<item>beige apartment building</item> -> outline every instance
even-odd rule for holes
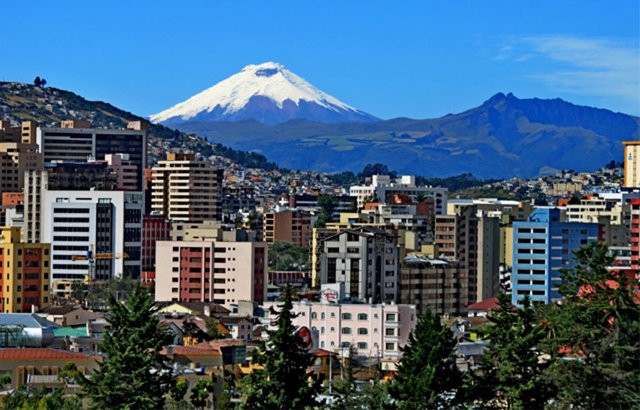
[[[496,296],[499,290],[500,232],[499,218],[488,216],[486,211],[478,210],[476,206],[470,205],[459,208],[459,212],[454,215],[436,215],[435,226],[435,244],[439,249],[437,257],[452,261],[462,261],[461,269],[465,270],[468,277],[468,303],[475,303]]]
[[[222,214],[222,190],[223,170],[214,168],[209,162],[196,160],[194,154],[168,153],[166,161],[160,161],[152,170],[152,210],[174,221],[201,222],[208,220],[220,221]]]
[[[38,152],[38,148],[35,142],[35,131],[38,124],[32,121],[24,121],[21,126],[11,128],[10,121],[0,121],[0,192],[14,192],[21,191],[24,186],[24,175],[26,171],[38,169],[42,168],[42,156]]]
[[[230,309],[241,301],[262,302],[266,299],[267,267],[268,252],[266,242],[226,242],[211,240],[201,241],[156,241],[156,270],[155,301],[210,302],[222,305]]]
[[[631,188],[640,188],[640,141],[624,141],[624,187]]]

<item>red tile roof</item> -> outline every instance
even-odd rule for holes
[[[57,359],[61,360],[66,359],[89,359],[95,357],[83,353],[47,348],[2,348],[0,351],[0,360],[30,360],[34,359],[53,360]]]
[[[470,311],[483,311],[487,312],[490,310],[498,308],[498,297],[494,297],[480,302],[468,305],[467,308]]]
[[[178,345],[173,346],[173,355],[193,356],[197,355],[202,356],[220,356],[221,354],[219,351],[210,347],[196,347],[203,345],[201,344],[195,346],[189,346],[189,347]],[[159,354],[167,355],[167,351],[166,347]]]

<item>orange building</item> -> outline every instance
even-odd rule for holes
[[[21,243],[21,232],[19,227],[0,227],[0,297],[2,312],[6,313],[23,312],[30,312],[33,307],[41,309],[50,305],[50,244],[30,243]]]

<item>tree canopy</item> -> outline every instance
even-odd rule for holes
[[[262,344],[260,351],[253,354],[253,361],[262,366],[262,369],[255,370],[243,380],[246,401],[245,406],[252,409],[299,409],[316,405],[315,397],[319,391],[319,381],[308,369],[311,363],[311,357],[307,352],[303,339],[298,335],[292,321],[295,317],[293,311],[291,287],[287,284],[282,293],[281,300],[282,304],[278,305],[279,310],[274,311],[276,318],[273,323],[277,329],[268,331],[269,336],[268,340]]]
[[[455,355],[456,341],[451,330],[442,324],[437,314],[428,310],[419,316],[416,326],[410,335],[407,343],[401,350],[403,354],[399,364],[397,373],[390,387],[389,391],[397,407],[401,409],[432,409],[449,407],[461,388],[463,380],[462,375],[455,362]]]
[[[166,357],[160,354],[161,349],[172,342],[172,337],[159,322],[153,303],[146,289],[138,284],[124,304],[116,301],[112,293],[108,295],[109,316],[107,318],[110,326],[100,346],[105,355],[97,370],[89,378],[79,377],[85,395],[89,397],[92,408],[158,409],[163,407],[166,393],[173,389],[174,381]]]

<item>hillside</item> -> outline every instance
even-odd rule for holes
[[[480,106],[458,114],[451,114],[437,119],[417,120],[402,118],[376,122],[361,123],[323,124],[300,120],[274,125],[265,125],[255,121],[233,122],[187,122],[176,126],[181,130],[209,138],[237,149],[254,150],[265,155],[282,166],[293,169],[306,169],[325,172],[360,171],[366,164],[380,162],[399,172],[428,176],[445,176],[471,173],[482,178],[532,177],[553,173],[561,169],[573,169],[577,171],[591,171],[612,160],[621,160],[623,152],[622,141],[639,139],[640,118],[602,109],[579,106],[561,100],[519,99],[513,95],[498,93]]]
[[[9,82],[0,82],[0,118],[11,121],[15,126],[24,120],[34,120],[45,126],[59,126],[60,121],[69,119],[88,120],[95,128],[125,128],[128,121],[141,120],[145,119],[101,101],[89,101],[71,92],[51,87],[42,88],[28,84]],[[277,166],[273,163],[269,163],[265,157],[258,154],[235,150],[220,144],[212,144],[204,140],[158,124],[151,124],[149,130],[148,153],[148,164],[153,165],[157,160],[165,158],[166,151],[186,151],[198,152],[205,156],[216,155],[222,156],[243,166],[271,169]]]

